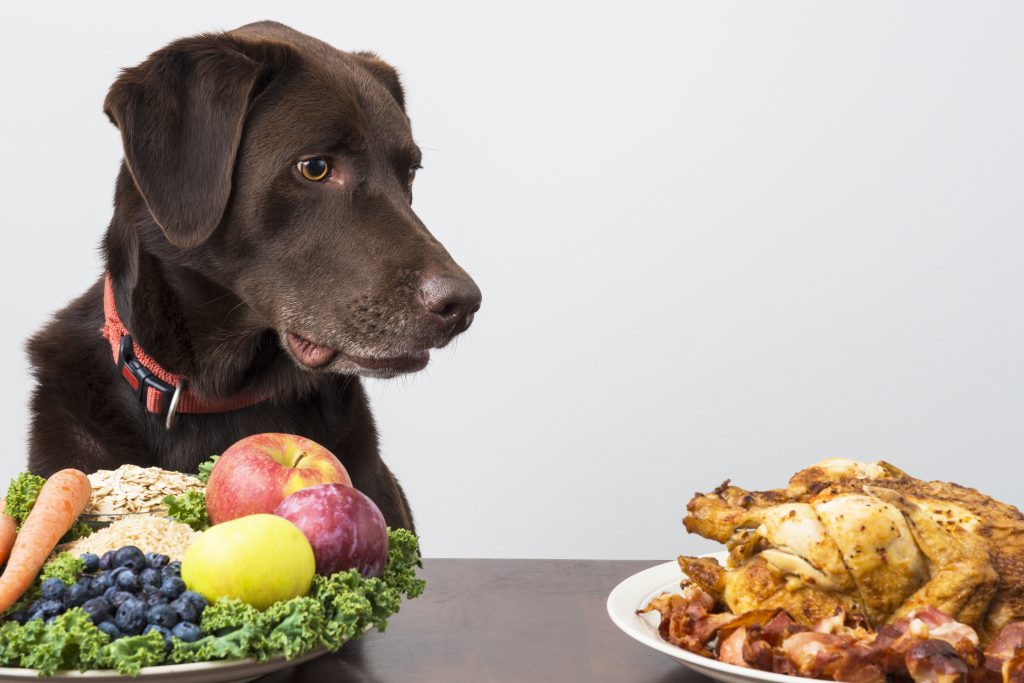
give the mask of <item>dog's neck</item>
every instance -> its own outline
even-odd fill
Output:
[[[107,269],[111,277],[118,314],[140,347],[167,371],[186,376],[192,389],[209,396],[228,396],[246,390],[275,395],[301,395],[316,389],[322,378],[298,369],[282,349],[277,335],[237,294],[204,276],[187,253],[168,244],[123,167],[116,186],[114,215],[104,241]]]

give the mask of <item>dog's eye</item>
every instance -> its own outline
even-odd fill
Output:
[[[417,171],[423,167],[416,165],[409,168],[407,182],[408,186],[412,186],[416,177]]]
[[[326,160],[322,158],[312,158],[303,160],[298,163],[298,167],[300,172],[305,179],[316,182],[325,179],[330,171],[330,166]]]

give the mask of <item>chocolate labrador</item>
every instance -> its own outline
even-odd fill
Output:
[[[414,527],[403,489],[379,456],[377,434],[360,377],[386,378],[423,369],[431,352],[468,328],[481,302],[480,290],[411,210],[412,184],[421,160],[404,107],[404,94],[396,71],[371,52],[348,53],[275,22],[261,22],[224,33],[213,33],[177,40],[119,76],[105,100],[105,111],[122,136],[124,159],[116,184],[113,216],[103,243],[107,272],[27,342],[37,384],[32,399],[29,470],[43,476],[69,466],[89,472],[128,463],[194,472],[200,462],[247,435],[263,432],[298,433],[324,445],[343,461],[356,487],[374,499],[391,527]]]

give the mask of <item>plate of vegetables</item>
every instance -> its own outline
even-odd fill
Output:
[[[252,469],[231,467],[238,458],[233,452],[243,441],[201,467],[197,487],[180,496],[165,496],[162,514],[130,516],[96,532],[81,523],[80,516],[95,494],[88,474],[65,469],[46,479],[23,473],[10,483],[0,519],[0,562],[6,562],[0,577],[0,680],[84,678],[101,682],[135,675],[154,681],[247,681],[328,653],[371,628],[383,631],[403,599],[417,597],[425,587],[416,573],[421,564],[417,537],[406,529],[388,529],[373,502],[352,487],[339,461],[331,455],[340,471],[320,467],[336,480],[319,484],[315,475],[307,485],[260,504],[271,511],[233,509],[208,483],[240,471],[251,477]],[[223,491],[243,490],[246,484],[236,481]],[[160,495],[156,485],[146,495]]]

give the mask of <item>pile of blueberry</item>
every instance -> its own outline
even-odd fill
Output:
[[[84,563],[84,571],[75,584],[68,586],[59,578],[48,579],[41,584],[41,596],[24,612],[10,615],[21,623],[36,619],[50,621],[71,607],[81,607],[98,627],[113,639],[156,631],[161,633],[169,649],[172,635],[186,642],[194,642],[203,636],[198,624],[207,602],[202,595],[188,590],[180,575],[180,561],[170,562],[168,556],[154,553],[145,554],[136,546],[127,546],[105,553],[102,558],[90,552],[80,556]]]

